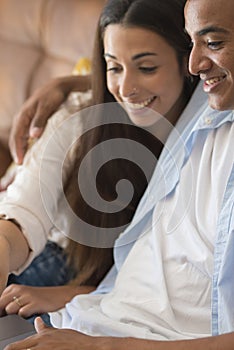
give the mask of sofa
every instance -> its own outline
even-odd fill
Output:
[[[101,9],[105,1],[103,0],[0,0],[0,169],[0,177],[11,160],[7,147],[9,134],[13,119],[25,100],[32,94],[34,90],[45,83],[50,79],[54,77],[71,74],[73,68],[78,59],[82,57],[91,57],[93,42],[97,20]]]

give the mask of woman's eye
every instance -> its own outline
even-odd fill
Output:
[[[143,67],[144,66],[140,67],[140,70],[145,73],[151,73],[156,71],[157,70],[157,66]]]
[[[120,71],[120,68],[118,67],[110,67],[108,68],[107,66],[107,72],[111,72],[116,73]]]
[[[221,48],[223,43],[223,41],[212,41],[208,42],[208,47],[213,50],[217,50]]]

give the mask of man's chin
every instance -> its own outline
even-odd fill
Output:
[[[221,111],[228,110],[234,110],[234,92],[231,94],[226,92],[226,95],[225,93],[220,95],[216,94],[208,94],[208,98],[209,106],[213,109]]]
[[[233,101],[233,106],[232,108],[228,107],[228,104],[226,103],[225,102],[222,98],[215,98],[211,96],[209,96],[209,105],[212,109],[222,111],[232,109],[234,109],[234,98]]]

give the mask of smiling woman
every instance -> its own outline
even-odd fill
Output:
[[[60,288],[55,298],[48,298],[48,290],[35,292],[35,289],[11,286],[5,290],[0,301],[1,312],[18,312],[25,317],[33,313],[50,311],[63,306],[75,293],[84,292],[84,288],[76,288],[86,283],[88,291],[97,285],[113,264],[112,247],[116,238],[131,222],[139,202],[149,182],[155,165],[168,134],[182,112],[196,85],[196,81],[191,81],[185,66],[189,50],[189,40],[183,29],[183,3],[170,3],[171,12],[168,12],[168,3],[153,3],[149,0],[131,1],[119,1],[113,0],[108,2],[100,18],[94,51],[92,87],[93,99],[87,102],[100,108],[90,108],[83,111],[85,116],[81,125],[79,117],[75,118],[75,126],[71,121],[66,130],[60,134],[59,123],[68,116],[63,109],[51,121],[43,139],[34,144],[27,156],[25,166],[21,168],[2,206],[1,211],[4,217],[13,217],[18,224],[17,229],[22,227],[28,246],[28,258],[16,260],[24,267],[41,251],[51,229],[51,224],[60,229],[70,238],[67,249],[69,266],[75,274],[69,294],[67,288]],[[82,179],[86,193],[91,196],[97,194],[93,201],[94,208],[85,198],[77,180],[87,155],[91,155],[84,169],[84,175]],[[62,205],[63,193],[78,221],[76,226],[71,228],[72,221]],[[71,157],[65,158],[69,142],[74,136],[78,140]],[[21,296],[20,300],[26,300],[23,308],[16,308],[17,303],[12,303],[12,296]],[[105,242],[98,232],[103,232],[111,233]],[[63,187],[59,187],[60,181],[60,173],[64,182]],[[99,146],[97,153],[92,150]],[[61,163],[66,165],[61,171]],[[175,20],[174,12],[179,14]],[[91,126],[89,130],[85,129],[87,125]],[[96,171],[97,163],[101,167]],[[24,179],[28,179],[26,188]],[[35,236],[33,227],[37,227]],[[44,145],[49,145],[44,151]],[[146,156],[142,149],[146,149]],[[53,138],[54,133],[58,138]],[[24,298],[25,293],[29,298]]]
[[[186,72],[187,64],[184,59],[184,67],[181,67],[174,48],[169,45],[166,40],[156,33],[147,29],[132,27],[122,24],[114,24],[107,27],[104,34],[104,40],[105,54],[107,69],[107,85],[109,90],[117,101],[123,106],[132,122],[137,125],[143,127],[149,127],[155,124],[159,119],[164,117],[174,125],[184,107],[186,99],[184,92],[184,76],[181,71]],[[118,47],[114,44],[118,42]]]
[[[113,263],[112,246],[101,241],[97,233],[101,230],[113,229],[115,238],[128,226],[151,177],[153,169],[162,149],[163,143],[171,129],[178,119],[196,85],[196,81],[190,81],[186,66],[186,62],[189,51],[189,40],[183,29],[183,2],[155,1],[146,0],[134,1],[120,1],[112,0],[107,2],[99,21],[94,52],[92,86],[93,98],[91,103],[96,106],[114,102],[113,108],[115,119],[110,124],[110,114],[107,107],[102,115],[100,109],[86,115],[84,123],[91,123],[92,128],[81,136],[80,129],[70,126],[68,140],[76,129],[78,141],[74,151],[72,160],[66,168],[64,176],[64,192],[74,213],[84,222],[84,226],[77,225],[75,239],[70,241],[67,249],[70,264],[78,274],[74,285],[87,284],[94,286],[103,278]],[[62,191],[57,184],[62,179],[55,177],[60,173],[60,165],[63,161],[65,150],[54,141],[53,147],[42,153],[43,145],[48,144],[47,138],[51,138],[53,127],[52,121],[44,139],[32,146],[31,155],[44,155],[45,172],[40,160],[36,163],[28,153],[25,167],[21,169],[0,211],[7,217],[13,217],[18,224],[17,229],[24,228],[26,248],[20,250],[26,254],[18,259],[14,252],[17,262],[10,265],[17,268],[21,265],[26,266],[40,251],[51,229],[51,221],[56,227],[57,219],[65,216],[64,211],[59,211]],[[95,211],[85,200],[77,183],[77,175],[85,157],[89,152],[92,156],[85,169],[85,174],[90,174],[84,178],[84,187],[89,189],[91,181],[95,182],[97,191],[101,199],[97,203]],[[132,198],[123,209],[122,198],[118,197],[117,185],[124,179],[133,184],[134,192]],[[96,245],[89,246],[80,243],[82,234],[85,238],[90,236],[90,226],[95,227]],[[7,306],[12,300],[13,289],[6,289],[1,300],[1,308],[8,310]],[[137,143],[150,150],[153,156],[151,161],[146,160],[143,154],[136,148]],[[66,216],[64,232],[70,237],[70,218]],[[97,161],[102,165],[96,177],[93,169]],[[102,145],[97,153],[91,152],[98,144]],[[101,200],[105,202],[105,210],[100,210]],[[46,190],[46,195],[43,199],[42,183]],[[114,202],[116,206],[114,212],[109,211]],[[61,145],[67,145],[62,134]],[[107,158],[117,154],[117,160]],[[40,234],[34,235],[34,226]],[[26,189],[24,179],[29,179]],[[84,228],[86,224],[90,225],[86,232]],[[95,128],[96,118],[100,124]],[[5,224],[14,225],[9,220]],[[122,156],[118,151],[123,148]],[[108,147],[103,146],[109,140]],[[118,146],[113,140],[120,142]],[[144,162],[145,168],[140,168]],[[123,194],[127,193],[125,186]],[[45,312],[45,307],[39,307]],[[39,311],[33,307],[34,312]]]

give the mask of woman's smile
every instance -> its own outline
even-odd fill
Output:
[[[148,127],[152,126],[160,119],[164,117],[172,123],[178,118],[180,112],[181,102],[181,97],[184,86],[184,75],[179,64],[177,55],[173,47],[169,45],[165,39],[154,32],[144,28],[136,27],[126,27],[121,24],[112,24],[107,27],[104,36],[104,56],[106,61],[107,77],[107,86],[110,92],[118,103],[125,109],[131,121],[136,125],[142,127]]]

